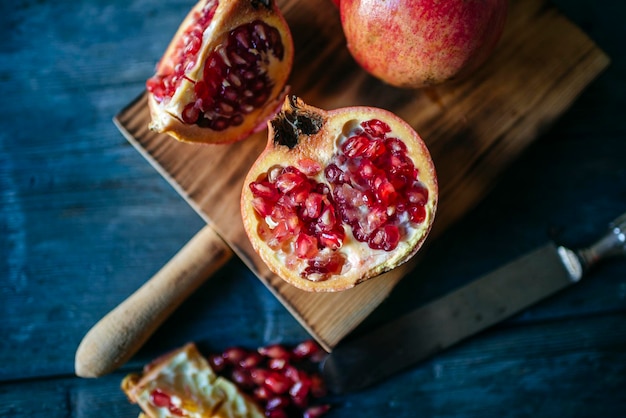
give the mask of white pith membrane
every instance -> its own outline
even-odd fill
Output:
[[[325,247],[320,248],[316,258],[323,259],[338,253],[342,255],[345,260],[340,272],[337,274],[305,273],[310,264],[310,260],[299,258],[296,254],[296,236],[289,241],[287,245],[283,245],[279,248],[272,247],[272,251],[264,252],[266,256],[273,253],[273,257],[288,270],[295,272],[302,278],[312,282],[329,281],[336,277],[344,276],[355,273],[355,271],[368,272],[374,275],[383,271],[385,266],[399,264],[407,255],[413,253],[412,249],[427,231],[426,225],[430,225],[433,214],[432,200],[429,196],[423,204],[426,210],[424,219],[418,223],[411,222],[407,211],[401,212],[394,223],[400,229],[400,239],[396,247],[389,251],[382,249],[370,248],[367,242],[358,241],[353,232],[353,228],[341,220],[341,216],[337,211],[336,216],[343,228],[345,235],[339,248],[335,250]],[[334,141],[333,155],[329,156],[326,161],[317,161],[321,167],[325,167],[334,162],[342,171],[347,172],[347,161],[340,164],[337,155],[342,154],[341,147],[346,141],[355,135],[364,133],[359,121],[352,119],[344,123],[340,133]],[[293,166],[305,173],[310,170],[310,163],[305,160],[301,160],[293,164],[272,166],[266,171],[268,180],[273,181],[282,171],[287,166]],[[263,229],[268,227],[271,232],[280,224],[270,214],[262,218],[255,212],[257,218],[259,222],[257,229],[259,236],[263,236]],[[331,199],[335,188],[326,178],[325,170],[323,169],[314,174],[306,176],[329,187]],[[371,212],[369,207],[365,205],[359,205],[360,217],[366,222]],[[401,134],[393,131],[391,126],[392,131],[385,134],[385,138],[402,138]],[[420,174],[418,169],[417,180],[429,194],[433,191],[420,181]],[[387,206],[387,214],[391,216],[395,211],[395,207]],[[412,161],[414,168],[418,166],[407,151],[406,156]]]

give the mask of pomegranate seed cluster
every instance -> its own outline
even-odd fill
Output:
[[[314,402],[328,393],[321,377],[315,370],[325,354],[323,350],[312,340],[306,340],[293,347],[277,344],[261,347],[256,350],[251,350],[240,347],[227,348],[223,353],[209,356],[209,362],[214,371],[232,381],[245,393],[253,398],[264,410],[266,416],[270,418],[283,418],[296,417],[313,418],[320,417],[329,410],[329,405]]]
[[[184,105],[181,116],[184,123],[192,124],[218,131],[222,131],[232,126],[239,126],[244,122],[246,115],[263,106],[270,97],[274,84],[266,71],[270,63],[269,53],[279,60],[283,60],[284,48],[279,30],[260,20],[256,20],[239,26],[231,31],[222,44],[218,45],[207,57],[204,63],[201,79],[191,80],[186,74],[196,66],[196,59],[201,47],[203,34],[213,18],[218,1],[209,1],[202,11],[196,14],[195,24],[190,26],[182,37],[178,47],[175,67],[165,74],[158,74],[147,81],[147,88],[159,102],[172,97],[183,79],[193,83],[194,99]]]
[[[385,122],[376,119],[363,122],[339,139],[337,150],[330,163],[324,168],[312,159],[301,160],[294,166],[274,166],[249,185],[254,197],[252,204],[259,218],[258,234],[271,248],[286,254],[287,265],[307,261],[300,275],[310,280],[324,280],[341,273],[344,268],[349,268],[346,253],[342,251],[350,236],[374,250],[393,251],[406,236],[410,229],[424,222],[426,215],[425,205],[428,200],[428,190],[418,178],[418,171],[408,154],[406,146],[401,140],[389,135],[391,129]]]

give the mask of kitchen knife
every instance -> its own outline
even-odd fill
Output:
[[[611,222],[608,232],[594,244],[587,248],[575,250],[549,243],[436,300],[351,341],[338,344],[321,365],[322,374],[330,390],[336,393],[343,393],[362,389],[419,361],[427,358],[480,331],[581,280],[591,266],[608,257],[626,254],[626,213]]]

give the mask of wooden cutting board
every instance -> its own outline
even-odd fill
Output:
[[[420,134],[429,146],[437,169],[440,186],[440,204],[430,241],[476,204],[496,182],[499,174],[549,125],[570,106],[577,96],[609,63],[608,57],[579,29],[543,0],[512,0],[505,32],[497,50],[485,66],[466,80],[427,90],[402,90],[388,86],[368,75],[356,65],[347,51],[337,11],[330,0],[279,0],[279,4],[293,32],[296,55],[290,83],[291,92],[313,106],[329,109],[353,105],[370,105],[391,110],[409,122]],[[252,249],[240,220],[239,199],[245,173],[266,144],[266,131],[244,141],[229,145],[194,145],[182,143],[148,130],[149,115],[144,94],[116,115],[115,122],[128,139],[218,233],[322,346],[329,350],[360,323],[387,297],[398,281],[409,273],[419,274],[419,266],[413,263],[341,293],[308,293],[290,286],[271,273]]]

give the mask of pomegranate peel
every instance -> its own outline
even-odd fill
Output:
[[[287,82],[293,62],[294,48],[289,27],[273,0],[201,0],[190,11],[178,29],[157,66],[155,75],[146,81],[151,119],[149,127],[156,132],[165,133],[183,142],[206,143],[229,143],[244,139],[255,132],[264,129],[268,120],[276,113],[288,90]]]
[[[346,37],[347,47],[357,63],[371,74],[389,84],[404,88],[417,88],[435,85],[466,76],[483,64],[491,54],[500,38],[504,28],[508,7],[508,0],[450,0],[446,1],[416,0],[393,2],[382,2],[374,0],[342,0],[339,5],[343,30]]]
[[[242,191],[241,206],[244,227],[253,247],[270,270],[292,285],[307,291],[323,292],[342,291],[394,268],[407,261],[420,249],[431,228],[437,207],[438,187],[434,165],[426,145],[410,125],[389,111],[371,107],[350,107],[327,111],[310,106],[294,96],[286,97],[281,111],[268,123],[268,143],[247,174]]]

